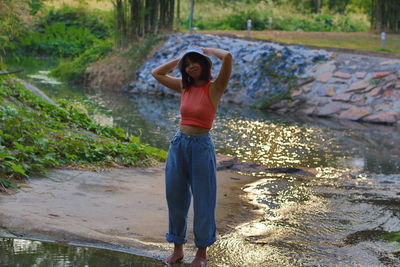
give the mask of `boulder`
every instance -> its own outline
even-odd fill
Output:
[[[342,106],[336,103],[330,103],[324,106],[318,107],[317,110],[314,111],[314,114],[320,116],[329,116],[342,110],[343,108]]]
[[[299,112],[300,112],[307,115],[312,115],[316,108],[314,107],[310,107],[303,109],[299,110]]]
[[[332,74],[333,73],[326,73],[322,74],[316,78],[316,81],[323,83],[327,83],[327,81],[331,78]]]
[[[361,81],[359,81],[352,84],[350,86],[346,91],[348,92],[357,91],[367,88],[369,85],[369,83],[367,81],[363,80]]]
[[[370,92],[371,97],[372,96],[376,96],[380,94],[382,87],[378,87],[374,89]]]
[[[326,90],[326,91],[325,95],[327,96],[331,96],[330,97],[334,95],[336,93],[336,89],[333,87],[328,87]]]
[[[301,95],[302,93],[302,91],[298,89],[296,90],[295,90],[291,93],[291,97],[296,97]]]
[[[336,95],[332,97],[332,100],[337,101],[349,102],[353,94],[349,93],[343,93]]]
[[[367,108],[358,108],[354,107],[340,113],[339,118],[342,119],[355,120],[359,120],[364,117],[370,114],[370,110]]]
[[[395,85],[395,89],[400,89],[400,80],[397,80],[396,84]]]
[[[358,106],[360,106],[365,105],[366,101],[366,97],[363,95],[355,95],[351,98],[351,102]]]
[[[378,79],[382,78],[391,74],[393,72],[387,71],[383,71],[385,72],[375,72],[372,74],[372,78],[374,79]]]
[[[356,72],[355,74],[357,79],[364,79],[365,75],[366,77],[366,72]]]
[[[387,109],[391,108],[390,107],[390,105],[385,103],[380,103],[382,104],[378,104],[373,107],[374,110],[377,111]]]
[[[382,94],[383,96],[388,97],[392,96],[393,92],[393,89],[387,89],[383,91]]]
[[[333,76],[336,77],[344,79],[349,79],[353,76],[349,73],[343,72],[338,71],[334,73]]]
[[[305,93],[307,94],[308,93],[312,90],[312,85],[314,84],[310,83],[308,84],[307,84],[301,87],[301,90]]]
[[[388,123],[392,124],[396,122],[400,119],[400,114],[399,112],[391,111],[384,111],[386,112],[381,112],[367,116],[364,119],[363,117],[363,121],[378,123]]]

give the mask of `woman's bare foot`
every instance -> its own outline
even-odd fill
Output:
[[[206,252],[207,248],[198,248],[198,250],[196,254],[195,259],[192,261],[191,266],[192,267],[203,267],[207,266],[207,256]]]
[[[181,262],[184,256],[183,249],[183,245],[181,244],[174,244],[174,250],[172,254],[163,261],[165,264],[169,265]]]

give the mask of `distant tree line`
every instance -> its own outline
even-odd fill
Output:
[[[356,9],[369,15],[372,30],[378,31],[395,32],[400,33],[400,0],[196,0],[194,1],[202,2],[211,1],[217,4],[225,5],[234,3],[235,2],[241,2],[245,1],[249,3],[254,3],[270,1],[276,4],[283,5],[291,5],[296,7],[300,12],[307,13],[319,13],[323,9],[327,9],[332,12],[342,14],[347,12],[352,9],[352,10]]]
[[[372,0],[371,21],[371,27],[376,30],[379,31],[396,32],[400,32],[400,0]]]
[[[116,44],[120,47],[124,47],[132,41],[135,41],[142,37],[152,34],[157,34],[166,31],[172,31],[174,22],[175,4],[175,0],[111,0],[114,6],[116,20]]]

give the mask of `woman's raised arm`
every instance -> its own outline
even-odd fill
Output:
[[[208,55],[213,55],[220,59],[222,61],[222,65],[219,73],[215,81],[214,80],[214,85],[216,90],[219,95],[222,95],[227,86],[232,70],[233,59],[232,58],[232,54],[228,51],[222,49],[214,48],[202,48],[205,54]]]
[[[182,82],[181,78],[178,78],[167,75],[173,68],[177,66],[179,59],[180,58],[178,58],[161,65],[152,70],[152,74],[155,79],[163,85],[179,93],[183,92],[182,91]]]

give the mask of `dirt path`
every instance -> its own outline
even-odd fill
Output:
[[[159,258],[165,257],[172,246],[165,241],[164,235],[167,229],[167,210],[164,191],[164,166],[145,168],[115,169],[102,172],[81,171],[73,170],[52,170],[47,178],[34,178],[15,195],[0,195],[0,228],[4,228],[8,232],[22,237],[41,238],[68,244],[78,242],[95,244],[102,243],[106,247],[114,249],[120,247],[129,248],[133,253]],[[234,226],[251,218],[253,207],[245,201],[241,187],[255,179],[248,176],[243,176],[227,171],[219,171],[218,177],[217,223],[219,235],[229,232]],[[188,226],[189,232],[188,255],[194,255],[194,248],[192,230],[192,211],[190,211]],[[189,256],[186,261],[191,262]]]

